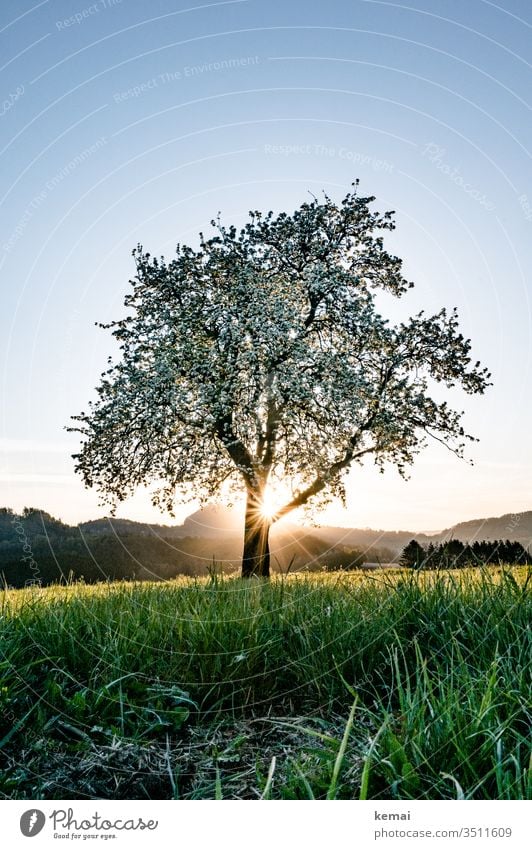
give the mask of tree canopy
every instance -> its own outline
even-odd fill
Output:
[[[426,553],[422,546],[413,538],[404,548],[399,559],[399,565],[406,568],[421,568],[426,558]]]
[[[369,207],[376,198],[359,196],[357,182],[339,204],[326,195],[306,201],[292,214],[254,211],[241,229],[213,221],[214,235],[200,238],[197,248],[179,244],[171,261],[149,255],[140,245],[135,249],[136,275],[125,301],[127,316],[108,325],[120,346],[122,356],[103,373],[96,401],[75,419],[83,442],[75,464],[87,486],[96,486],[113,503],[124,499],[140,485],[157,482],[153,502],[172,511],[176,497],[193,496],[206,500],[218,494],[225,481],[247,492],[243,574],[268,574],[269,566],[267,539],[270,524],[313,498],[343,497],[345,470],[370,454],[381,469],[387,461],[395,464],[403,475],[429,436],[435,438],[462,457],[467,438],[459,413],[432,396],[433,383],[462,387],[469,394],[485,392],[489,373],[470,357],[470,342],[460,333],[456,311],[443,309],[430,317],[423,312],[394,327],[378,313],[375,298],[380,289],[401,298],[413,284],[402,276],[400,259],[385,250],[382,233],[394,229],[393,212],[378,213]],[[262,507],[268,486],[275,481],[291,482],[292,495],[268,517]]]

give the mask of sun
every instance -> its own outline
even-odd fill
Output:
[[[269,482],[262,494],[262,499],[256,510],[257,518],[267,521],[277,521],[279,517],[279,512],[285,504],[289,502],[293,497],[293,492],[286,482],[276,480]]]
[[[265,519],[270,520],[272,519],[277,511],[278,507],[276,500],[272,492],[265,492],[260,509],[261,516]]]

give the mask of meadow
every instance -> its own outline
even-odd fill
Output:
[[[278,576],[268,582],[232,578],[180,579],[162,583],[114,583],[5,590],[0,597],[0,793],[2,798],[344,799],[532,799],[531,727],[532,711],[531,568],[507,566],[443,572],[387,571]]]

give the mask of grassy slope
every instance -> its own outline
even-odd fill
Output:
[[[297,576],[264,584],[234,580],[60,587],[4,592],[0,620],[0,793],[5,798],[256,798],[261,795],[274,798],[532,798],[532,771],[530,761],[531,695],[530,570],[511,568],[433,575],[396,572],[361,575]]]

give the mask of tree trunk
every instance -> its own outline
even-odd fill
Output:
[[[244,540],[242,563],[242,578],[259,577],[270,578],[270,563],[269,534],[271,522],[262,514],[262,502],[260,494],[252,491],[248,491],[245,517]]]

